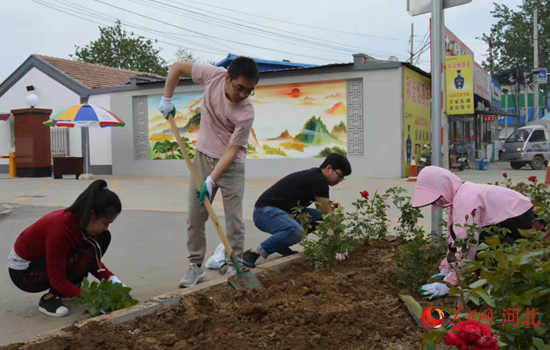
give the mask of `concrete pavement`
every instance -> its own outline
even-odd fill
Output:
[[[154,296],[175,290],[187,266],[187,255],[185,231],[187,206],[186,201],[189,180],[184,178],[153,178],[104,176],[110,188],[121,196],[124,211],[112,226],[113,240],[103,262],[123,281],[133,289],[132,295],[139,300],[147,300]],[[44,215],[59,208],[69,206],[91,181],[78,181],[71,177],[61,180],[54,180],[50,178],[32,179],[11,179],[0,176],[0,205],[0,210],[8,208],[13,211],[0,215],[0,232],[4,238],[0,241],[0,271],[7,271],[7,255],[20,232]],[[12,343],[37,334],[68,325],[77,320],[86,318],[83,307],[71,307],[71,316],[55,320],[38,312],[37,305],[40,294],[29,294],[19,291],[11,282],[7,273],[1,273],[0,281],[0,345]],[[408,183],[403,179],[371,179],[352,176],[343,183],[331,189],[331,198],[351,209],[351,203],[357,199],[360,191],[367,190],[372,194],[376,191],[384,191],[391,187],[400,186],[412,193],[415,183]],[[246,221],[246,248],[253,247],[266,238],[266,234],[256,229],[252,222],[253,205],[259,195],[278,179],[247,180],[245,193],[244,214]],[[501,181],[503,171],[515,180],[526,181],[528,176],[535,175],[544,182],[546,171],[512,170],[507,163],[491,164],[491,169],[487,171],[468,170],[457,173],[464,180],[482,183]],[[210,221],[207,225],[208,257],[213,252],[219,241],[215,230]],[[223,205],[219,197],[213,204],[223,226]],[[421,222],[429,230],[431,209],[423,208],[424,218]],[[393,206],[388,213],[391,220],[395,223],[400,213]],[[219,277],[218,271],[209,271],[209,279]]]

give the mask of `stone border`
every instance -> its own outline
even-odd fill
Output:
[[[142,302],[129,308],[123,309],[104,315],[94,317],[74,323],[73,325],[54,330],[32,337],[20,342],[12,343],[13,344],[34,345],[45,341],[57,336],[61,337],[69,335],[63,329],[74,326],[80,328],[92,322],[110,322],[114,324],[118,324],[132,320],[136,318],[154,313],[158,310],[176,305],[186,296],[198,293],[222,288],[228,285],[228,277],[222,277],[188,288],[182,289],[154,297],[148,301]],[[290,256],[274,260],[258,266],[250,271],[256,276],[262,275],[271,270],[278,270],[293,263],[301,262],[303,258],[300,253]]]

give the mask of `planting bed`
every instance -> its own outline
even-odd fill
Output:
[[[394,255],[397,251],[397,245],[393,242],[380,241],[372,246],[363,246],[353,253],[350,259],[341,263],[333,269],[315,273],[307,263],[296,263],[277,271],[272,271],[258,277],[267,289],[235,292],[230,286],[217,290],[185,297],[180,305],[119,325],[93,322],[79,329],[74,327],[68,329],[69,336],[50,339],[46,342],[25,347],[20,344],[14,344],[0,349],[4,350],[27,349],[31,350],[116,349],[155,350],[166,349],[224,349],[372,349],[423,349],[420,337],[422,330],[414,321],[399,298],[396,286]],[[416,293],[401,291],[406,294],[414,295],[424,308],[429,305],[441,305],[454,306],[451,300],[428,302],[420,299]]]

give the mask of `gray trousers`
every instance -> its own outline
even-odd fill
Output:
[[[245,182],[245,164],[234,162],[226,172],[224,172],[213,187],[211,201],[213,202],[219,187],[221,189],[224,209],[226,226],[225,231],[229,242],[233,250],[233,255],[241,262],[244,248],[245,232],[245,228],[242,211]],[[196,196],[196,187],[191,178],[189,187],[188,200],[187,241],[187,245],[189,253],[189,262],[196,264],[202,264],[205,258],[206,248],[205,223],[210,218],[205,206],[200,206],[200,202]],[[193,162],[198,176],[201,183],[209,176],[218,162],[218,160],[210,157],[196,150]],[[226,261],[230,264],[229,256],[226,255]]]

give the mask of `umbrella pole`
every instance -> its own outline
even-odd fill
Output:
[[[89,127],[85,127],[85,152],[84,156],[85,166],[85,174],[82,174],[80,177],[81,180],[92,180],[94,175],[89,173],[89,164],[90,160],[89,153]]]
[[[89,174],[89,161],[90,163],[89,154],[90,156],[89,149],[89,127],[86,127],[86,174]]]

